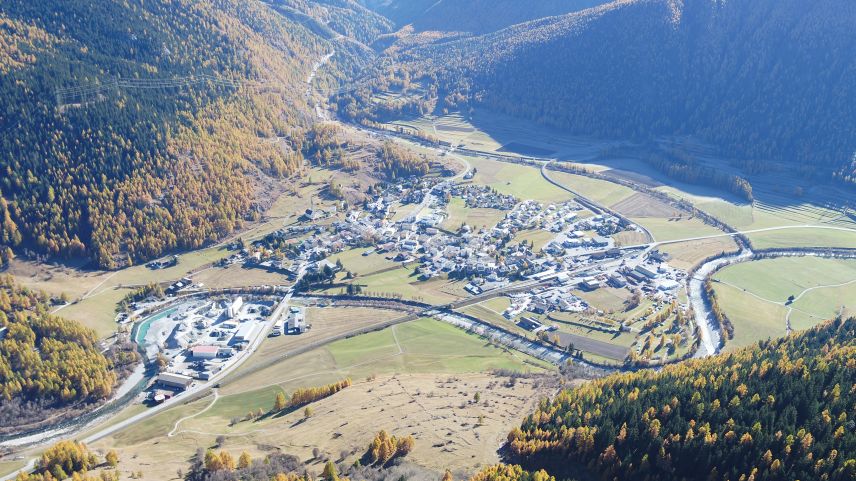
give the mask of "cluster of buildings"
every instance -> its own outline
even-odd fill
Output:
[[[237,353],[244,349],[262,334],[267,319],[273,307],[272,302],[264,300],[249,300],[238,296],[216,300],[191,300],[178,306],[167,314],[149,322],[144,338],[147,354],[151,358],[160,356],[168,362],[156,380],[157,387],[181,390],[187,388],[196,380],[208,380],[233,361]],[[166,393],[153,391],[150,399],[157,402],[166,399]]]
[[[434,188],[435,191],[448,192],[451,197],[458,197],[464,200],[466,206],[470,208],[490,208],[500,210],[512,210],[517,204],[520,201],[512,195],[502,194],[487,186],[472,184],[456,184],[452,185],[444,184]]]

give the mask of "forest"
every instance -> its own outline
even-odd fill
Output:
[[[94,332],[78,323],[50,314],[50,299],[43,293],[17,286],[10,276],[1,276],[0,281],[0,380],[0,418],[6,428],[38,416],[42,410],[82,402],[95,402],[109,397],[116,381],[113,362],[100,352]],[[122,363],[137,362],[136,354],[115,350]]]
[[[856,175],[852,126],[856,123],[856,112],[850,107],[856,99],[856,57],[847,53],[856,49],[852,26],[856,20],[856,5],[846,0],[811,2],[803,0],[751,0],[688,2],[630,0],[615,2],[579,12],[535,20],[476,37],[455,38],[420,36],[391,53],[395,68],[382,68],[375,79],[337,99],[341,114],[357,120],[385,120],[398,114],[411,115],[434,103],[434,113],[483,107],[581,135],[648,141],[664,136],[688,136],[712,144],[724,156],[755,173],[791,169],[808,178],[853,183]],[[426,95],[406,103],[366,102],[372,90],[382,90],[393,78],[406,77],[425,86]],[[705,172],[703,176],[747,198],[745,187]],[[698,173],[679,166],[672,173],[678,177],[698,177]]]
[[[228,0],[213,2],[120,0],[68,2],[4,2],[0,8],[0,136],[0,248],[14,247],[41,255],[88,256],[107,268],[139,262],[171,250],[196,248],[228,234],[256,215],[260,196],[248,175],[291,176],[303,160],[299,151],[287,142],[311,125],[311,113],[303,95],[306,72],[329,48],[324,40],[259,3]],[[285,144],[264,141],[273,137],[285,139]]]
[[[553,400],[543,400],[533,414],[507,436],[510,459],[529,469],[543,469],[561,479],[572,475],[579,466],[586,467],[602,479],[677,480],[774,480],[797,479],[852,480],[856,474],[856,441],[852,408],[856,399],[856,389],[852,374],[856,365],[856,319],[836,319],[805,333],[761,343],[736,352],[666,367],[660,371],[644,371],[609,376],[558,394]]]
[[[516,24],[539,18],[564,14],[606,3],[602,0],[541,0],[532,2],[513,0],[364,0],[365,4],[393,21],[400,27],[410,25],[417,31],[465,32],[479,34],[491,32]]]

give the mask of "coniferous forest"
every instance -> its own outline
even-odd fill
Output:
[[[856,20],[856,6],[848,0],[758,0],[702,1],[639,0],[609,3],[578,12],[535,20],[482,35],[458,37],[449,33],[419,36],[389,53],[397,61],[396,69],[384,68],[363,88],[339,96],[339,114],[357,120],[372,120],[483,107],[577,134],[648,141],[664,135],[693,136],[716,146],[724,157],[738,159],[756,172],[779,168],[792,169],[807,177],[851,183],[856,179],[854,131],[856,90],[853,25]],[[370,91],[384,89],[401,78],[423,85],[425,94],[397,104],[371,102]],[[432,25],[439,30],[455,31],[454,20]]]
[[[13,1],[0,5],[0,170],[0,245],[21,246],[43,255],[90,256],[105,268],[144,260],[176,248],[194,248],[225,235],[255,214],[258,194],[246,175],[257,172],[278,178],[292,174],[301,161],[299,148],[309,120],[303,86],[314,61],[328,50],[323,40],[304,27],[256,3],[235,1],[197,2],[90,0],[77,2]],[[267,137],[288,138],[290,147],[262,141]]]
[[[530,469],[545,469],[560,480],[573,472],[574,467],[585,466],[604,479],[665,480],[852,480],[856,474],[856,435],[853,408],[856,396],[853,372],[856,365],[856,319],[834,321],[797,336],[765,342],[733,353],[674,365],[657,372],[649,371],[609,376],[546,400],[507,438],[512,460]]]
[[[0,327],[3,331],[0,341],[0,418],[4,427],[12,426],[38,414],[42,408],[52,408],[82,402],[95,402],[109,397],[116,381],[113,362],[100,352],[95,332],[78,323],[50,314],[50,300],[44,293],[17,286],[10,276],[1,276],[0,281]],[[133,352],[131,356],[120,361],[134,363],[136,357]],[[24,405],[29,407],[19,413]]]

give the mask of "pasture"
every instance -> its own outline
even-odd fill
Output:
[[[156,415],[143,429],[132,428],[95,443],[94,448],[115,447],[119,451],[122,470],[143,471],[143,479],[174,479],[177,469],[184,469],[196,448],[214,446],[218,436],[224,437],[224,448],[236,457],[244,450],[257,457],[279,450],[300,456],[317,476],[324,464],[313,455],[313,448],[320,448],[325,457],[350,463],[362,455],[375,432],[383,428],[396,435],[414,435],[417,447],[408,460],[440,474],[445,467],[475,469],[472,465],[497,462],[496,445],[540,397],[549,393],[553,382],[539,376],[514,380],[488,373],[494,368],[543,373],[539,362],[518,353],[509,353],[455,327],[438,321],[424,319],[334,343],[249,375],[235,375],[232,382],[225,383],[219,393]],[[353,386],[311,405],[315,414],[305,419],[302,410],[280,414],[268,414],[254,420],[243,420],[248,411],[261,409],[267,414],[278,391],[289,394],[298,387],[323,385],[347,376],[354,380]],[[479,402],[474,402],[476,392],[480,395]]]
[[[842,312],[851,312],[856,305],[849,300],[856,299],[856,260],[836,260],[807,256],[770,259],[742,263],[725,268],[714,275],[714,286],[722,308],[734,325],[735,337],[726,349],[731,349],[747,345],[758,340],[784,335],[789,317],[794,330],[807,329]],[[794,302],[789,302],[789,296],[794,296]]]

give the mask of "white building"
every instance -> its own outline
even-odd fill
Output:
[[[242,324],[233,337],[233,341],[236,343],[251,342],[258,332],[259,326],[256,322],[246,322]]]
[[[243,299],[239,296],[229,305],[228,310],[228,316],[232,318],[237,317],[243,304]]]

